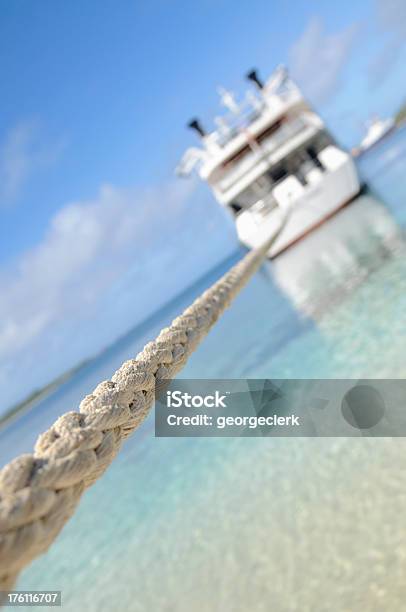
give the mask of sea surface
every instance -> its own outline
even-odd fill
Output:
[[[290,438],[156,439],[150,417],[128,442],[103,478],[86,493],[75,515],[48,553],[33,563],[20,577],[18,589],[62,590],[63,609],[71,611],[209,612],[284,611],[312,612],[406,610],[406,440],[385,438]],[[357,162],[368,187],[364,194],[330,221],[273,263],[267,262],[253,278],[192,357],[181,376],[193,378],[405,378],[406,280],[406,128],[393,134]],[[39,433],[49,427],[59,414],[76,408],[83,396],[114,372],[124,360],[136,354],[165,325],[244,254],[241,250],[85,367],[63,386],[0,432],[0,465],[30,449]]]

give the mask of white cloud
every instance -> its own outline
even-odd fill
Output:
[[[102,289],[121,274],[123,265],[128,266],[129,252],[136,253],[140,256],[153,240],[154,232],[161,234],[165,232],[164,225],[186,198],[185,182],[180,188],[171,186],[160,193],[136,193],[117,189],[107,185],[102,187],[98,198],[93,201],[72,203],[65,206],[52,218],[46,235],[39,245],[22,255],[11,271],[1,277],[4,293],[0,308],[0,358],[27,344],[45,328],[57,320],[63,320],[68,309],[70,314],[83,315],[83,302],[80,295],[85,295],[88,304],[96,301]]]
[[[42,143],[40,126],[37,121],[27,120],[19,123],[10,130],[6,136],[4,143],[0,147],[0,207],[7,207],[15,202],[33,172],[52,164],[58,157],[63,144],[49,146]]]
[[[0,377],[7,381],[2,393],[0,411],[87,356],[102,348],[173,296],[235,248],[234,232],[225,233],[224,215],[215,204],[199,198],[194,182],[178,181],[153,189],[119,189],[109,185],[103,186],[95,200],[68,203],[52,219],[42,242],[25,253],[7,269],[0,270],[2,297],[0,304]],[[212,236],[214,246],[207,250],[207,244]]]
[[[300,38],[293,46],[290,51],[289,64],[292,76],[302,86],[304,91],[312,102],[319,105],[328,102],[331,98],[340,88],[343,82],[343,74],[355,42],[359,27],[354,23],[338,33],[326,33],[322,21],[319,17],[313,17]]]
[[[402,51],[406,45],[406,4],[405,0],[376,0],[376,20],[379,32],[385,35],[386,39],[380,50],[370,63],[368,70],[369,85],[373,88],[379,86],[384,82],[399,59]]]
[[[385,30],[389,31],[404,39],[406,35],[406,5],[404,0],[377,0],[377,16],[379,25]]]

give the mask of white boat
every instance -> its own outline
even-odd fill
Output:
[[[239,104],[232,93],[220,88],[221,101],[227,110],[225,115],[215,118],[216,129],[208,133],[195,118],[188,125],[199,133],[202,146],[188,149],[177,168],[177,174],[185,176],[196,168],[201,178],[209,184],[218,202],[233,215],[240,241],[249,248],[255,248],[276,232],[288,209],[290,215],[269,253],[270,258],[276,256],[323,222],[355,197],[361,188],[353,158],[335,143],[320,117],[311,109],[297,86],[289,77],[284,67],[279,67],[264,84],[254,70],[246,76],[256,88],[246,92],[244,99]]]
[[[377,143],[384,137],[390,133],[394,129],[395,125],[395,121],[393,118],[389,118],[382,120],[378,118],[374,118],[367,123],[367,134],[361,142],[359,148],[361,152],[363,152],[369,149]]]

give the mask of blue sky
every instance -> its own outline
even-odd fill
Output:
[[[406,96],[406,3],[402,0],[360,0],[337,2],[294,1],[288,2],[201,0],[189,6],[180,1],[91,0],[69,2],[13,0],[0,2],[0,70],[2,79],[0,126],[0,384],[7,384],[3,408],[83,358],[100,349],[237,247],[233,226],[206,189],[193,180],[183,182],[173,177],[173,169],[184,149],[195,141],[183,127],[191,115],[199,115],[208,125],[217,108],[216,88],[220,84],[239,92],[244,88],[242,76],[250,66],[258,66],[265,77],[278,63],[285,63],[341,142],[349,147],[361,140],[363,123],[373,112],[384,116],[395,112]]]

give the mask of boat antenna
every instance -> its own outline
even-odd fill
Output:
[[[221,104],[225,107],[231,112],[237,116],[240,112],[240,108],[236,101],[233,92],[229,91],[222,87],[218,87],[218,91],[220,98]]]
[[[261,90],[265,87],[263,83],[259,77],[256,69],[253,69],[246,74],[246,78],[251,81],[257,86],[259,90]]]
[[[198,133],[200,137],[204,138],[206,136],[206,132],[197,118],[194,118],[188,122],[187,127],[193,129]]]

